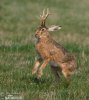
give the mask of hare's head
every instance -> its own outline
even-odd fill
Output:
[[[35,35],[37,38],[47,37],[49,35],[49,31],[56,31],[62,28],[61,27],[61,26],[52,25],[52,26],[48,28],[45,24],[46,22],[47,17],[50,15],[49,10],[47,8],[47,13],[45,15],[45,10],[43,10],[43,14],[41,15],[40,16],[40,25],[37,29]]]

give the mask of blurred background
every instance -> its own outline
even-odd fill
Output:
[[[19,93],[23,96],[24,100],[88,100],[89,98],[89,1],[87,0],[0,0],[0,98],[4,98],[7,94],[18,93]],[[39,17],[42,12],[42,10],[48,8],[52,14],[48,18],[46,23],[48,27],[52,25],[61,25],[62,29],[59,31],[50,33],[53,38],[59,43],[63,45],[64,47],[68,49],[69,52],[73,53],[76,57],[77,61],[77,65],[78,65],[76,74],[74,75],[72,80],[70,86],[66,88],[66,84],[63,75],[59,84],[55,84],[53,75],[52,74],[49,66],[44,70],[44,74],[40,82],[37,82],[35,79],[36,76],[31,76],[31,71],[33,67],[36,56],[35,45],[35,40],[36,42],[34,35],[36,30],[39,25]]]

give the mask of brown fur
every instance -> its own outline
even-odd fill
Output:
[[[36,62],[34,67],[32,71],[32,74],[35,74],[37,71],[37,77],[40,78],[42,76],[43,72],[43,70],[47,65],[49,63],[57,79],[58,78],[60,77],[59,73],[60,75],[60,71],[61,71],[66,79],[69,79],[70,77],[74,72],[76,68],[76,64],[75,57],[67,51],[64,47],[59,44],[54,40],[51,37],[48,31],[48,29],[45,25],[46,15],[42,16],[41,17],[41,24],[39,28],[37,30],[35,34],[37,39],[38,39],[38,41],[36,45],[36,50],[39,56],[39,58]],[[44,20],[43,18],[44,16]]]

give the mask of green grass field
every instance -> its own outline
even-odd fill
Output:
[[[0,100],[4,100],[3,98],[9,94],[13,94],[18,93],[22,96],[23,96],[23,100],[89,100],[89,1],[87,0],[0,0]],[[69,86],[67,88],[66,86],[66,82],[63,76],[62,77],[59,84],[54,81],[54,77],[52,73],[51,74],[50,66],[47,66],[45,70],[44,69],[44,74],[39,82],[35,80],[36,76],[32,76],[31,71],[34,65],[34,62],[37,55],[36,56],[35,45],[35,36],[34,38],[35,31],[39,24],[39,16],[44,8],[48,8],[50,9],[50,12],[54,13],[48,18],[47,25],[49,26],[53,24],[60,25],[62,26],[62,28],[59,32],[51,33],[50,33],[52,37],[66,48],[72,53],[75,54],[77,61],[77,65],[78,65],[76,74],[74,75],[72,80]]]

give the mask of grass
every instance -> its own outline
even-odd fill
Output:
[[[23,96],[24,100],[88,100],[89,98],[89,60],[89,20],[89,1],[87,0],[66,0],[68,1],[62,0],[41,0],[43,1],[37,0],[1,0],[0,3],[0,99],[2,100],[9,94],[13,94],[18,93],[22,96]],[[48,18],[47,25],[49,26],[52,24],[57,24],[62,26],[62,28],[60,32],[50,33],[55,40],[60,43],[72,53],[76,55],[78,67],[77,69],[77,73],[74,75],[70,85],[67,88],[66,83],[66,82],[63,75],[59,84],[54,81],[54,77],[50,70],[50,68],[48,65],[44,71],[44,74],[39,82],[38,82],[35,77],[37,76],[32,76],[31,71],[34,65],[34,62],[36,58],[35,45],[35,39],[34,34],[36,29],[39,24],[39,16],[42,11],[45,8],[50,8],[50,9],[53,14]]]

